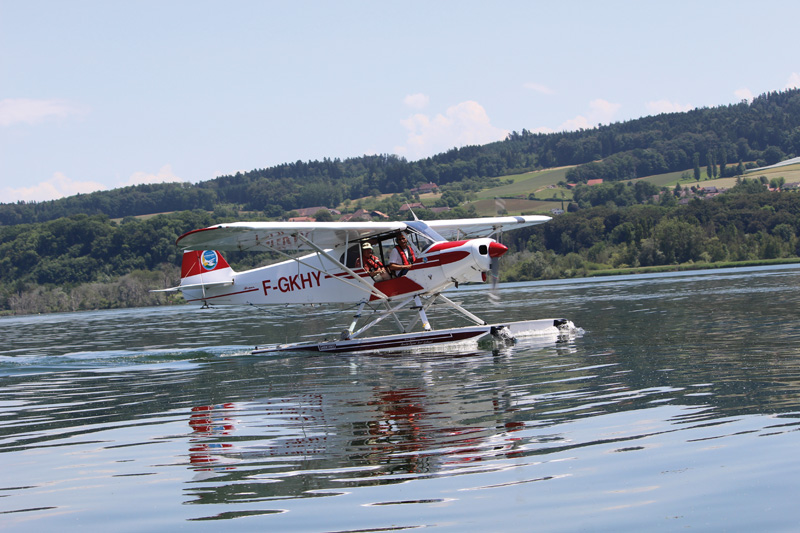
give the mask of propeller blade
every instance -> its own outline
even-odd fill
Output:
[[[491,259],[489,277],[491,281],[491,287],[489,293],[489,300],[495,305],[500,305],[500,297],[498,293],[499,277],[499,258],[508,251],[508,247],[498,242],[501,236],[501,232],[498,231],[496,235],[497,241],[490,243],[488,253]]]
[[[489,275],[491,286],[489,293],[489,298],[495,306],[500,303],[500,298],[497,291],[499,282],[499,255],[497,256],[492,256]]]

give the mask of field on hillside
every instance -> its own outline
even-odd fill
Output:
[[[565,181],[567,170],[572,167],[560,167],[500,177],[504,181],[511,181],[504,185],[483,190],[477,193],[477,200],[467,204],[474,206],[479,216],[495,216],[503,206],[497,204],[497,198],[503,198],[505,211],[510,215],[533,213],[548,214],[552,208],[561,208],[562,192],[565,204],[572,200],[572,191],[557,187],[558,182]],[[703,187],[716,187],[728,189],[736,185],[736,177],[708,179],[705,166],[701,170],[701,181],[697,182],[693,179],[680,179],[685,176],[693,176],[692,169],[638,178],[660,187],[674,188],[679,182],[682,187],[697,185]],[[800,182],[800,163],[776,168],[751,170],[744,177],[748,179],[757,179],[764,175],[768,180],[783,177],[786,183]],[[361,200],[362,205],[367,208],[377,204],[381,199],[391,195],[382,195],[376,198],[368,197]],[[420,200],[427,205],[433,205],[439,194],[428,193],[420,196]],[[529,199],[531,194],[535,194],[535,199]],[[554,198],[559,201],[545,201]],[[348,205],[355,205],[355,201]]]
[[[680,179],[685,174],[693,175],[692,169],[681,171],[644,177],[640,179],[661,187],[673,188],[678,182],[682,187],[691,186],[696,184],[703,187],[716,187],[729,189],[736,185],[736,177],[709,179],[706,172],[706,168],[704,166],[701,171],[701,180],[699,183],[692,178],[688,179]],[[747,179],[758,179],[763,176],[770,180],[783,177],[786,183],[793,183],[800,182],[800,164],[794,164],[780,167],[765,169],[754,169],[747,171],[743,177]]]
[[[678,171],[674,172],[644,177],[639,179],[660,187],[673,187],[680,180],[682,175],[687,172],[692,176],[692,171]],[[701,180],[705,178],[705,173],[703,170]],[[637,181],[636,179],[631,181]]]
[[[786,183],[795,183],[800,182],[800,164],[795,164],[767,169],[754,169],[746,173],[744,177],[750,179],[757,179],[763,175],[769,180],[782,177],[784,178]]]
[[[507,180],[511,180],[514,182],[509,184],[484,190],[478,193],[478,199],[492,199],[496,197],[508,197],[522,196],[526,197],[532,193],[540,193],[548,191],[548,186],[554,186],[560,181],[564,181],[567,170],[572,167],[560,167],[514,175],[504,176],[500,179]],[[550,195],[543,197],[550,197]]]
[[[498,202],[494,198],[478,200],[467,204],[475,207],[478,216],[497,216],[503,207],[508,215],[535,214],[549,214],[551,209],[557,208],[561,208],[561,202],[552,202],[511,198],[502,200],[502,204],[498,206]]]
[[[505,198],[505,208],[509,215],[518,215],[524,213],[548,213],[552,209],[561,207],[561,195],[563,191],[565,203],[572,200],[572,191],[556,187],[557,182],[564,180],[567,170],[572,167],[561,167],[513,175],[501,176],[500,180],[513,182],[502,186],[483,190],[477,193],[477,200],[465,205],[474,205],[479,216],[496,216],[498,209],[494,198]],[[359,203],[366,209],[371,209],[391,194],[385,194],[375,197],[368,197],[351,201],[347,204],[351,209]],[[441,194],[427,193],[420,195],[420,202],[431,207]],[[530,193],[535,193],[538,200],[527,200]],[[541,200],[555,197],[560,200],[557,202]],[[346,209],[345,204],[341,204],[338,209]]]

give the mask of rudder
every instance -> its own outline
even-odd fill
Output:
[[[230,269],[229,265],[225,259],[219,251],[212,250],[198,251],[193,250],[191,251],[185,251],[182,260],[181,275],[181,279],[203,274],[207,274],[225,269]]]

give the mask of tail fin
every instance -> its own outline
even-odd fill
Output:
[[[206,288],[233,285],[234,272],[220,252],[211,250],[205,251],[185,251],[182,259],[181,274],[181,281],[179,286],[165,289],[152,290],[149,292],[168,292],[201,290],[204,298]]]
[[[211,250],[204,251],[185,251],[182,259],[181,276],[181,283],[177,289],[183,291],[201,290],[204,298],[206,289],[223,286],[229,286],[233,284],[234,272],[220,252]]]
[[[204,251],[185,251],[182,259],[181,276],[182,284],[184,279],[198,275],[205,275],[217,272],[224,269],[230,269],[230,266],[220,252],[212,250]],[[215,279],[219,276],[215,275],[211,278]]]

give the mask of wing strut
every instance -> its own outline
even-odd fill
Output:
[[[334,263],[338,264],[341,268],[353,277],[356,283],[353,283],[348,280],[340,278],[335,278],[341,281],[347,283],[353,286],[366,291],[378,298],[383,300],[387,299],[386,295],[364,280],[350,268],[333,257],[327,252],[298,232],[295,236],[301,240],[321,255],[325,257]]]
[[[462,306],[439,293],[428,298],[424,304],[418,294],[403,300],[392,308],[386,301],[386,310],[378,312],[378,316],[357,330],[355,329],[365,302],[361,304],[348,330],[344,332],[342,339],[346,340],[358,338],[366,331],[390,316],[394,318],[400,329],[401,333],[411,332],[421,320],[424,331],[431,331],[435,328],[430,325],[426,312],[435,302],[440,301],[458,311],[478,325],[484,325],[488,323],[466,310]],[[404,325],[397,315],[401,310],[408,306],[408,308],[417,312],[415,317]]]
[[[440,299],[446,304],[450,306],[478,325],[484,325],[488,323],[481,319],[472,313],[463,308],[462,306],[454,302],[440,293],[436,295]]]
[[[364,291],[382,300],[387,300],[386,295],[365,281],[353,271],[319,247],[298,233],[293,235],[309,245],[320,255],[324,256],[354,277],[357,282],[357,284],[341,277],[333,276],[333,279],[349,285],[359,290]],[[330,276],[330,273],[322,266],[318,267],[309,263],[292,256],[283,251],[267,245],[264,243],[259,244],[270,251],[274,252],[308,268]],[[320,266],[322,262],[320,258]]]

